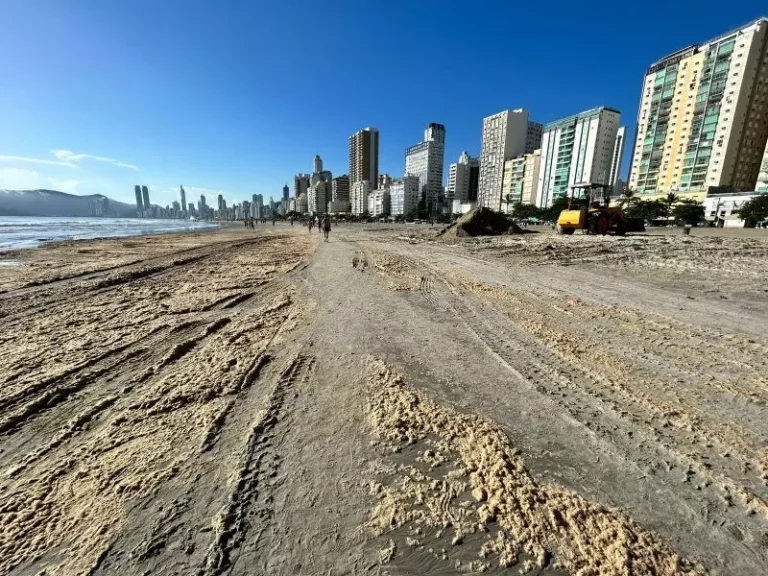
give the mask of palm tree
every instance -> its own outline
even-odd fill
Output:
[[[633,201],[637,200],[636,192],[628,187],[624,190],[620,199],[619,204],[623,207],[627,205],[632,203]]]
[[[679,196],[673,192],[669,192],[667,195],[665,200],[667,217],[671,216],[672,205],[679,200]]]

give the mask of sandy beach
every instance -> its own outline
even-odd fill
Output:
[[[0,575],[452,575],[473,573],[593,576],[766,575],[768,563],[768,233],[666,230],[624,238],[536,234],[459,240],[422,225],[344,225],[333,230],[330,242],[300,226],[277,225],[258,228],[61,243],[4,255],[20,265],[0,267]]]

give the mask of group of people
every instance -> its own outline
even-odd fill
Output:
[[[310,233],[314,227],[318,227],[318,232],[323,231],[325,241],[328,241],[331,228],[331,222],[329,217],[327,215],[322,219],[316,217],[308,221],[307,226]],[[259,220],[262,224],[266,224],[267,219],[244,218],[243,223],[245,228],[255,229],[255,225]],[[293,218],[290,218],[291,227],[294,223]],[[272,224],[275,225],[275,218],[272,219]]]
[[[266,224],[267,219],[263,218],[261,219],[249,218],[244,218],[243,221],[245,228],[255,229],[255,225],[259,220],[262,224]],[[275,218],[272,219],[272,224],[275,225]]]
[[[324,239],[327,243],[331,229],[331,222],[328,216],[325,216],[322,221],[318,218],[310,219],[307,224],[310,234],[315,226],[318,228],[318,232],[322,231],[324,235]]]

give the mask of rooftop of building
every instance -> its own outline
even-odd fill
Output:
[[[610,107],[604,106],[600,106],[557,120],[549,122],[544,125],[544,130],[548,130],[564,125],[573,123],[582,118],[596,115],[603,111],[606,111],[620,114],[620,110]]]
[[[651,74],[661,69],[698,52],[712,44],[722,40],[752,26],[763,24],[768,26],[768,17],[763,16],[756,19],[734,29],[730,30],[704,42],[690,45],[682,49],[663,57],[652,64],[647,70],[646,75]]]

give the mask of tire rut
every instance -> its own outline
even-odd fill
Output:
[[[258,415],[250,431],[235,477],[228,501],[211,523],[214,536],[203,565],[196,573],[200,576],[218,576],[229,573],[237,561],[237,554],[248,538],[248,547],[258,546],[261,534],[270,526],[273,516],[271,489],[283,480],[278,478],[281,459],[277,447],[276,428],[283,418],[287,409],[286,402],[292,395],[295,382],[306,376],[314,359],[298,355],[283,372],[271,392],[267,408]]]

